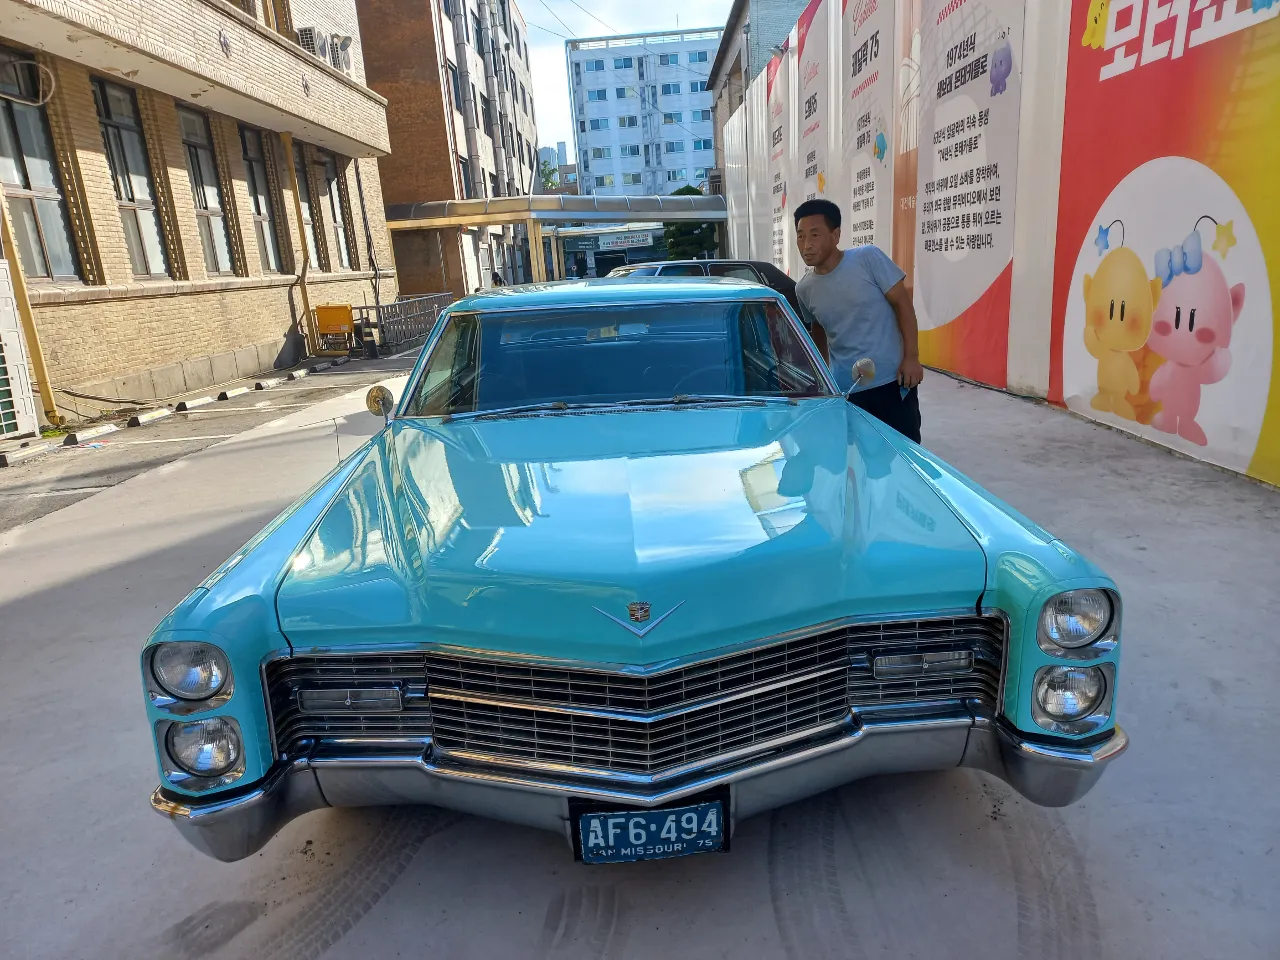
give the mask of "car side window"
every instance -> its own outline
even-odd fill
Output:
[[[663,267],[660,272],[659,276],[701,276],[705,275],[704,271],[701,265],[695,264],[677,264]]]
[[[711,276],[741,279],[754,282],[762,282],[762,277],[751,267],[744,264],[713,264],[708,267]]]
[[[479,322],[475,315],[456,315],[450,317],[428,360],[416,390],[406,412],[408,416],[442,416],[474,409],[478,368]]]

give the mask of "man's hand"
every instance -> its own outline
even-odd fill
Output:
[[[903,360],[898,370],[898,382],[903,388],[912,389],[919,385],[924,375],[924,369],[917,356],[906,356]]]

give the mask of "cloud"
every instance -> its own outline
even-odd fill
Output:
[[[640,3],[617,0],[578,0],[590,15],[569,0],[520,0],[520,9],[529,28],[527,34],[537,112],[539,146],[552,146],[564,140],[572,151],[572,123],[566,68],[565,39],[550,32],[578,37],[598,37],[624,33],[723,27],[733,0],[709,0],[692,8],[679,0],[650,0]]]

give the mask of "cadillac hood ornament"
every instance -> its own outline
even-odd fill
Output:
[[[646,601],[634,601],[626,605],[629,619],[625,620],[597,607],[592,608],[615,623],[627,629],[638,637],[643,637],[682,606],[684,601],[678,603],[665,613],[651,620],[652,608],[651,603]]]
[[[635,623],[643,623],[649,621],[651,614],[651,603],[644,601],[636,601],[628,604],[628,611],[630,620]]]

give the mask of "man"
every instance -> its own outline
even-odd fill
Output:
[[[902,270],[876,246],[870,244],[843,251],[839,248],[841,213],[837,205],[823,198],[806,201],[795,210],[797,245],[803,261],[813,270],[796,284],[803,315],[838,384],[850,401],[919,444],[921,420],[917,389],[924,375],[919,358],[917,320]],[[854,386],[853,364],[866,356],[875,362],[875,377],[868,383]]]

